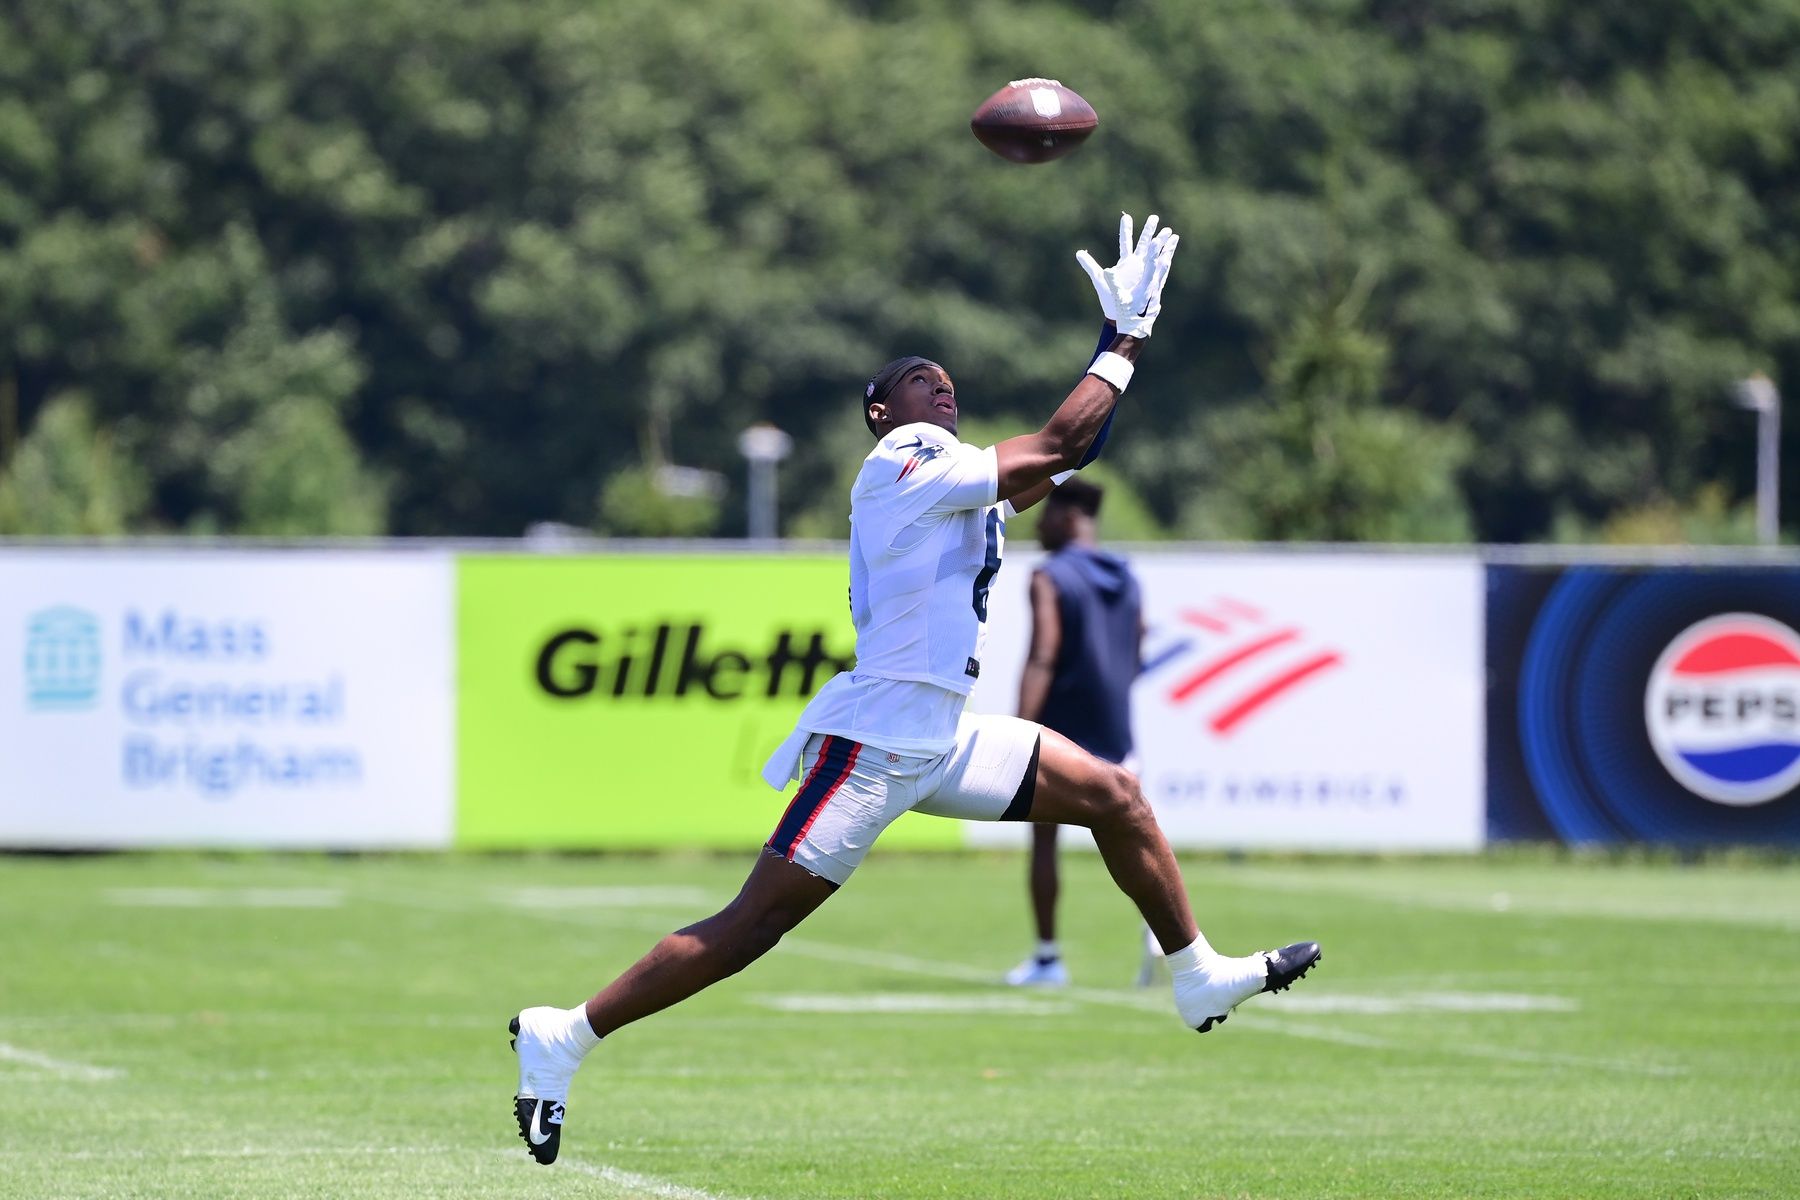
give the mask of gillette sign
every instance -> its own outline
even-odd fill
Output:
[[[433,845],[448,840],[450,685],[447,564],[318,553],[19,551],[0,556],[0,845]]]

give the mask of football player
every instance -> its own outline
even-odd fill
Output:
[[[581,1006],[525,1008],[511,1022],[520,1068],[515,1110],[519,1132],[540,1164],[556,1158],[570,1081],[587,1052],[615,1030],[677,1003],[754,963],[847,881],[883,829],[907,810],[963,819],[1077,824],[1089,829],[1114,880],[1135,905],[1167,954],[1177,1011],[1186,1025],[1205,1033],[1251,995],[1285,988],[1317,962],[1320,948],[1310,941],[1236,958],[1217,953],[1200,934],[1173,854],[1131,772],[1088,753],[1063,736],[1018,717],[965,714],[966,701],[980,668],[990,589],[1002,562],[1006,516],[1029,507],[1098,453],[1161,308],[1161,297],[1179,239],[1152,215],[1135,241],[1129,215],[1121,219],[1118,262],[1104,269],[1084,250],[1076,258],[1095,285],[1107,323],[1102,349],[1041,430],[982,448],[957,440],[959,401],[951,374],[931,360],[907,356],[884,365],[863,391],[863,416],[876,441],[850,493],[850,606],[857,635],[855,668],[833,678],[816,694],[762,773],[778,789],[797,777],[801,783],[735,899],[717,913],[670,934]]]

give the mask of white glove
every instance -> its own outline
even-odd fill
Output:
[[[1136,257],[1133,245],[1133,219],[1130,214],[1121,212],[1119,229],[1119,248],[1117,265],[1109,270],[1102,268],[1087,250],[1079,250],[1076,255],[1077,261],[1088,274],[1096,290],[1105,320],[1116,323],[1119,311],[1115,291],[1122,289],[1129,292],[1141,270],[1141,260]],[[1154,232],[1158,218],[1153,214],[1145,229],[1146,237]]]
[[[1128,214],[1121,214],[1118,264],[1103,269],[1085,249],[1077,252],[1076,259],[1092,280],[1106,319],[1115,323],[1119,334],[1148,339],[1161,305],[1161,295],[1179,237],[1171,228],[1157,232],[1159,217],[1153,214],[1147,220],[1141,235],[1133,246],[1133,218]]]

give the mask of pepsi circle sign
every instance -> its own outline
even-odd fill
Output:
[[[1645,720],[1650,745],[1669,774],[1690,792],[1717,803],[1746,808],[1781,797],[1800,784],[1800,634],[1782,622],[1760,615],[1737,612],[1709,617],[1686,628],[1666,646],[1650,671],[1645,696]]]

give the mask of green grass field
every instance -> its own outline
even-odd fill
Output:
[[[524,1004],[577,1002],[669,928],[704,914],[734,893],[747,859],[188,856],[0,859],[0,1194],[21,1197],[1031,1197],[1797,1196],[1800,1184],[1800,868],[1765,862],[1699,865],[1573,861],[1541,852],[1457,862],[1199,858],[1185,864],[1203,928],[1228,953],[1308,937],[1324,943],[1324,964],[1288,996],[1252,999],[1218,1032],[1192,1035],[1176,1022],[1166,987],[1135,991],[1136,924],[1092,856],[1067,859],[1065,940],[1077,987],[1022,995],[992,983],[1027,947],[1021,863],[1008,857],[910,857],[877,851],[852,883],[774,954],[736,978],[601,1045],[575,1081],[561,1161],[548,1169],[530,1163],[512,1125],[506,1019]]]

